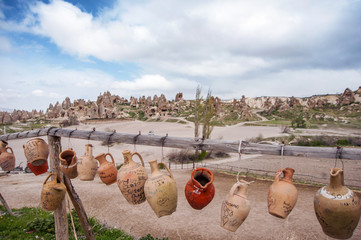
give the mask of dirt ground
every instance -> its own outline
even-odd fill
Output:
[[[225,174],[217,172],[218,165],[226,165],[233,171],[257,169],[269,171],[268,175],[272,177],[279,168],[291,167],[295,169],[295,178],[302,180],[328,182],[330,167],[334,166],[334,159],[314,159],[298,157],[288,157],[257,155],[242,155],[240,160],[237,154],[231,154],[231,158],[202,162],[210,169],[215,172],[215,197],[209,205],[200,211],[192,209],[185,198],[184,189],[187,182],[190,178],[191,168],[181,170],[172,168],[178,188],[178,204],[177,211],[171,215],[159,218],[155,215],[147,202],[134,206],[129,204],[122,195],[116,184],[105,186],[98,177],[93,181],[88,182],[77,179],[71,180],[82,201],[88,216],[93,216],[102,222],[110,226],[119,228],[136,237],[144,236],[149,233],[156,237],[167,237],[171,239],[317,239],[330,239],[323,233],[314,213],[313,202],[314,193],[320,188],[306,185],[296,185],[299,193],[297,204],[287,219],[280,219],[268,214],[267,205],[267,191],[272,181],[257,180],[248,187],[248,195],[252,208],[248,217],[235,233],[230,232],[220,227],[220,212],[222,202],[236,180],[235,176]],[[0,177],[0,192],[6,200],[11,208],[20,208],[25,206],[40,207],[40,194],[43,182],[47,175],[34,176],[33,174],[12,174]],[[75,127],[84,130],[90,130],[94,127],[100,131],[115,131],[125,133],[137,133],[141,131],[146,135],[150,129],[157,135],[165,135],[183,137],[192,137],[194,128],[192,124],[159,123],[133,121],[99,124],[80,125]],[[138,151],[146,162],[155,158],[159,161],[174,149],[146,146],[136,146],[125,144],[116,144],[112,147],[103,146],[100,142],[91,141],[94,147],[93,156],[109,151],[113,156],[117,164],[124,162],[120,151],[127,149],[134,151]],[[221,128],[214,128],[213,139],[236,140],[258,137],[261,133],[264,137],[283,135],[278,127],[248,127],[240,125]],[[361,161],[344,161],[345,167],[345,183],[349,185],[361,186]],[[84,145],[90,142],[83,140],[62,138],[63,150],[72,147],[79,157],[84,154]],[[9,140],[9,146],[13,148],[16,158],[16,165],[26,162],[22,147],[29,139]],[[353,235],[352,239],[361,239],[361,224],[359,224]],[[151,173],[148,166],[147,173]],[[361,135],[358,130],[355,134]],[[314,175],[315,179],[309,177]]]
[[[215,172],[215,179],[214,183],[216,191],[215,196],[211,203],[202,210],[193,210],[185,199],[184,188],[190,177],[191,170],[173,170],[178,190],[178,202],[177,211],[171,215],[157,218],[147,202],[135,206],[128,203],[121,194],[116,184],[105,186],[97,176],[94,181],[81,181],[77,179],[71,180],[82,201],[88,216],[93,216],[109,226],[119,228],[136,237],[144,236],[149,233],[156,237],[167,237],[171,239],[331,239],[324,235],[315,215],[313,207],[313,197],[318,188],[305,185],[296,185],[299,194],[297,204],[287,219],[280,219],[268,214],[266,201],[268,188],[272,182],[268,181],[257,180],[248,187],[248,197],[251,202],[251,210],[248,217],[235,233],[230,232],[220,227],[220,216],[221,204],[231,187],[236,181],[236,176]],[[42,184],[47,174],[36,176],[32,174],[13,174],[0,177],[0,186],[1,192],[11,208],[20,208],[26,206],[36,207],[40,205],[40,195]],[[351,239],[361,239],[361,225],[359,224]]]

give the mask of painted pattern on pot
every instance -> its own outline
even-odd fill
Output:
[[[124,197],[129,203],[134,205],[138,204],[143,203],[146,199],[144,191],[144,185],[148,177],[144,167],[144,163],[142,158],[140,154],[136,152],[132,153],[128,150],[124,150],[122,153],[124,158],[124,163],[118,172],[117,179],[117,184],[121,192]],[[141,166],[139,163],[134,162],[132,158],[135,154],[138,156],[142,164]]]
[[[344,173],[342,169],[338,168],[332,168],[330,171],[330,183],[317,191],[314,198],[314,208],[316,216],[325,234],[333,238],[342,239],[347,239],[352,237],[353,233],[357,226],[361,215],[361,201],[356,194],[345,186],[344,185]]]
[[[68,178],[73,179],[77,177],[78,176],[77,167],[77,159],[75,151],[71,148],[68,149],[63,151],[59,154],[59,158],[60,162],[59,167],[60,171],[62,171]]]
[[[215,192],[215,188],[213,184],[214,179],[214,175],[210,170],[203,168],[198,168],[192,171],[191,178],[185,187],[185,195],[188,202],[192,208],[199,210],[203,208],[209,204],[212,200],[214,196]]]
[[[49,153],[48,145],[43,139],[39,138],[33,138],[35,139],[31,139],[25,144],[23,146],[25,156],[28,162],[34,166],[40,166],[46,163]]]
[[[287,169],[279,170],[276,174],[275,179],[269,189],[268,194],[268,210],[271,215],[281,218],[286,218],[294,207],[297,201],[298,196],[298,192],[295,186],[293,185],[292,180],[294,169],[290,168],[285,168]],[[284,177],[281,180],[280,178],[283,172]]]
[[[109,153],[103,153],[96,156],[95,159],[99,161],[99,167],[97,171],[98,174],[102,182],[106,184],[106,185],[110,185],[116,182],[117,178],[117,169],[116,169],[114,160],[113,156]],[[105,157],[110,156],[112,162],[107,161]]]
[[[232,187],[229,193],[225,199],[222,204],[221,211],[221,227],[222,227],[230,231],[235,232],[239,227],[243,223],[247,217],[250,211],[251,207],[250,202],[247,198],[247,189],[249,182],[242,180],[238,183],[235,183]]]
[[[151,207],[158,217],[169,215],[176,211],[177,205],[177,190],[173,175],[165,163],[157,163],[157,160],[153,160],[149,162],[151,169],[151,174],[145,183],[144,190],[147,201]],[[163,166],[169,172],[166,174],[161,172],[159,166]]]
[[[78,163],[77,167],[78,175],[79,179],[83,181],[90,181],[94,180],[98,167],[98,163],[94,157],[93,154],[93,146],[90,144],[86,144],[85,147],[85,154],[78,159]]]

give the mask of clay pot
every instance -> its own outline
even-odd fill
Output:
[[[90,181],[94,180],[98,167],[98,163],[94,157],[92,151],[92,147],[94,147],[90,144],[86,144],[85,147],[85,154],[81,157],[78,160],[77,170],[79,179],[83,181]]]
[[[77,177],[78,176],[77,167],[77,159],[75,151],[71,150],[73,149],[71,148],[68,149],[63,151],[59,154],[60,163],[59,166],[60,171],[62,171],[68,178],[73,179]]]
[[[29,163],[27,163],[27,165],[29,168],[36,176],[44,173],[48,171],[48,164],[46,161],[46,163],[40,166],[35,166]]]
[[[117,184],[125,199],[131,204],[138,204],[142,203],[146,200],[144,192],[144,185],[148,177],[144,167],[144,163],[142,158],[140,154],[136,152],[132,153],[128,150],[124,150],[122,153],[124,158],[124,163],[118,172],[117,179]],[[138,163],[134,162],[132,158],[135,155],[137,155],[141,161],[142,165]]]
[[[247,198],[247,190],[249,182],[242,180],[238,183],[235,183],[232,187],[229,193],[225,199],[222,204],[221,213],[221,227],[222,227],[234,233],[238,228],[246,219],[250,211],[251,207],[250,202]]]
[[[41,193],[41,208],[46,211],[53,211],[57,209],[61,205],[66,193],[66,187],[61,181],[57,174],[53,174],[49,174],[49,175],[44,182]],[[54,175],[54,179],[52,181],[48,182],[47,182],[50,176],[51,176]]]
[[[103,153],[96,156],[95,159],[99,161],[99,167],[97,171],[98,174],[103,183],[107,184],[105,185],[110,185],[116,182],[117,178],[117,169],[116,169],[114,160],[113,156],[109,153]],[[108,162],[106,159],[106,156],[110,156],[112,160],[112,162]]]
[[[1,142],[0,140],[0,165],[3,171],[10,171],[14,169],[15,167],[15,157],[13,151],[11,147],[7,147],[7,142],[2,140]],[[10,150],[10,152],[7,151]]]
[[[293,185],[292,180],[294,169],[290,168],[287,168],[282,170],[278,170],[274,181],[270,187],[268,193],[268,210],[271,215],[281,218],[286,218],[295,206],[297,200],[298,194],[296,187]],[[281,174],[283,173],[284,177],[280,181]]]
[[[353,233],[359,222],[361,211],[361,201],[356,194],[345,186],[344,185],[344,179],[343,170],[339,168],[332,168],[330,172],[330,183],[317,191],[314,198],[314,207],[317,218],[325,234],[333,238],[342,239],[347,239],[352,237]]]
[[[144,190],[147,201],[155,213],[159,218],[163,216],[170,215],[176,211],[177,205],[177,191],[176,184],[174,180],[173,176],[166,164],[162,163],[157,163],[157,160],[153,160],[149,162],[151,169],[151,175],[147,180],[144,186]],[[163,166],[168,171],[169,175],[161,172],[158,166]]]
[[[48,145],[43,139],[39,138],[33,138],[35,139],[30,139],[27,143],[23,145],[24,153],[26,158],[28,162],[35,166],[39,166],[44,164],[48,161],[47,160],[49,153]]]
[[[188,202],[193,208],[199,210],[205,207],[211,202],[213,198],[215,193],[215,189],[213,183],[214,179],[214,175],[210,170],[203,168],[198,168],[193,171],[190,179],[185,187],[185,195]]]

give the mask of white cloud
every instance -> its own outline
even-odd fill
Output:
[[[11,43],[8,38],[1,36],[0,37],[0,52],[4,51],[7,52],[11,51],[12,50],[12,46]]]
[[[34,90],[32,91],[32,95],[37,96],[39,97],[44,96],[44,91],[39,89]]]

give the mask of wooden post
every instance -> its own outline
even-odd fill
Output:
[[[66,207],[66,203],[65,198],[62,202],[61,206],[54,211],[55,229],[55,234],[56,240],[68,240],[69,238],[68,227]],[[54,170],[62,180],[63,175],[61,171],[58,170],[59,160],[59,155],[61,151],[61,139],[60,137],[52,136],[48,135],[49,153],[50,166],[50,170]]]
[[[90,240],[94,240],[96,239],[92,228],[90,224],[86,213],[82,203],[72,184],[70,179],[65,176],[64,177],[64,183],[66,186],[68,194],[71,200],[79,218],[82,227],[86,237],[86,239]]]
[[[0,199],[3,205],[7,211],[11,216],[15,216],[11,209],[7,204],[5,200],[1,194],[0,192]]]

